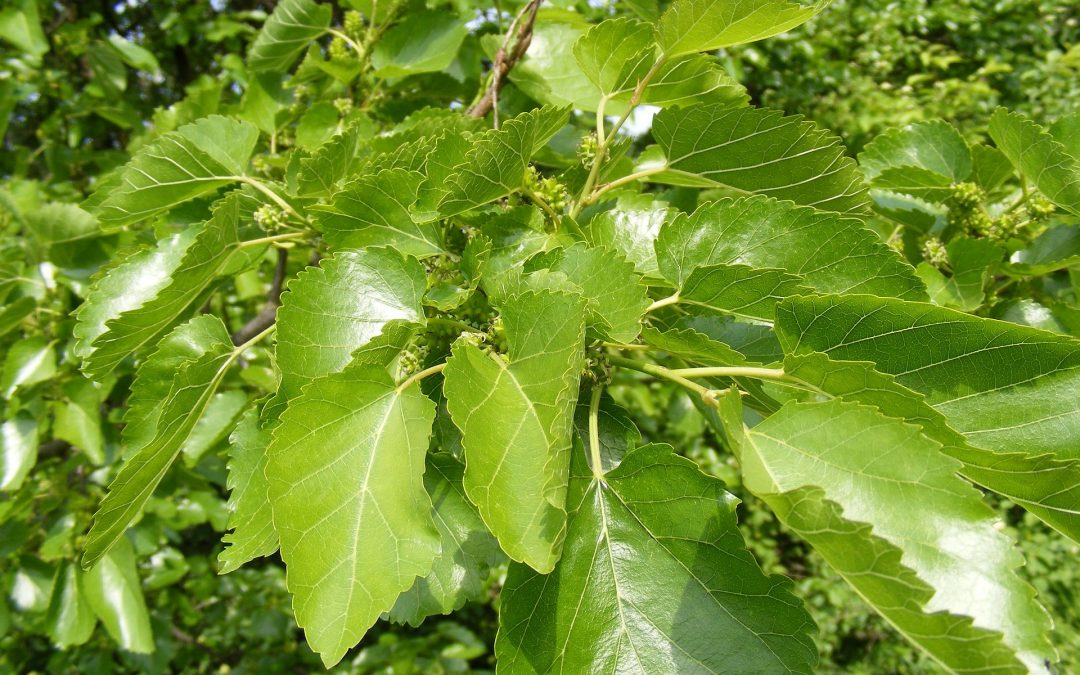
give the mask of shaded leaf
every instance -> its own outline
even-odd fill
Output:
[[[85,594],[89,604],[112,638],[124,650],[137,653],[153,653],[155,646],[150,621],[139,578],[133,548],[126,538],[121,537],[117,544],[101,559],[100,563],[83,575]]]
[[[441,539],[441,551],[434,561],[432,571],[416,581],[412,587],[400,596],[390,613],[390,620],[418,625],[429,615],[447,614],[461,608],[468,601],[477,601],[484,598],[486,581],[490,567],[503,558],[497,542],[487,530],[475,507],[469,502],[462,485],[464,465],[446,453],[435,453],[428,456],[424,482],[433,506],[432,514]]]

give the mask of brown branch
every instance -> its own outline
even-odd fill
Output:
[[[491,83],[483,97],[469,109],[468,114],[476,119],[484,117],[497,106],[498,94],[504,84],[505,78],[514,66],[527,51],[531,41],[535,19],[542,0],[532,0],[521,9],[508,31],[506,39],[496,54],[493,66]],[[514,44],[508,51],[508,46],[512,35],[514,35]],[[517,25],[516,36],[514,32],[514,25]]]
[[[267,302],[257,315],[249,321],[230,337],[235,345],[240,345],[248,341],[272,325],[276,318],[276,313],[280,303],[280,297],[286,274],[288,258],[288,250],[281,247],[278,251],[278,257],[273,279],[267,295]]]

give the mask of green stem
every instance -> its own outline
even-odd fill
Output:
[[[603,385],[599,385],[592,389],[589,410],[589,418],[588,422],[589,432],[590,455],[593,475],[599,481],[603,481],[603,472],[600,448],[599,425],[599,407],[603,390]]]
[[[442,372],[446,367],[446,362],[421,370],[404,380],[396,387],[396,393],[400,394],[412,385],[429,376]]]
[[[665,57],[661,56],[638,83],[628,103],[626,110],[603,139],[598,138],[598,145],[595,157],[590,172],[579,196],[570,212],[571,217],[576,218],[587,202],[587,198],[591,195],[599,176],[601,167],[611,140],[615,137],[631,113],[636,107],[649,83],[666,61]],[[603,124],[602,119],[598,123]]]
[[[608,355],[607,359],[612,365],[637,371],[674,382],[694,392],[708,400],[711,390],[684,377],[667,368],[654,364],[637,361],[614,355]]]
[[[676,304],[680,301],[679,293],[677,292],[670,296],[656,301],[646,308],[646,314],[664,307]]]
[[[236,347],[229,359],[228,363],[232,363],[237,358],[245,351],[275,331],[277,326],[276,324],[273,324],[247,341]]]
[[[341,39],[349,45],[357,54],[358,58],[362,61],[366,58],[366,50],[358,43],[343,32],[329,27],[328,33],[336,37]]]
[[[523,187],[522,192],[532,201],[542,208],[551,218],[556,225],[557,225],[560,219],[560,215],[555,210],[548,202],[527,187]]]
[[[465,332],[481,332],[479,329],[472,326],[459,320],[441,317],[428,317],[426,321],[430,324],[442,325],[454,328],[457,328]]]
[[[584,201],[585,205],[592,204],[601,196],[607,192],[620,186],[661,172],[665,170],[667,166],[661,165],[650,168],[641,170],[612,181],[595,189]]]
[[[234,176],[233,178],[240,182],[247,184],[258,190],[268,197],[286,212],[297,218],[303,222],[308,222],[307,218],[301,215],[286,201],[262,182],[254,178],[247,176]]]
[[[670,371],[685,378],[708,377],[750,377],[758,379],[781,380],[789,380],[793,379],[781,369],[777,369],[758,367],[740,367],[703,367],[674,369]]]
[[[237,245],[240,249],[282,241],[288,241],[302,238],[306,236],[306,233],[300,232],[293,232],[291,233],[279,234],[241,242]]]

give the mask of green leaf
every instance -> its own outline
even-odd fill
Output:
[[[971,146],[973,165],[971,179],[988,192],[996,190],[1008,179],[1014,175],[1014,171],[1011,162],[1000,150],[986,145],[976,144]]]
[[[764,575],[746,548],[736,524],[735,509],[738,502],[718,481],[703,474],[694,463],[673,454],[669,446],[653,445],[633,450],[601,480],[576,479],[587,484],[580,507],[571,518],[564,554],[552,573],[544,576],[521,564],[511,564],[503,594],[496,651],[500,669],[512,672],[772,672],[811,673],[816,659],[812,620],[783,577]]]
[[[423,324],[425,320],[421,302],[426,288],[426,276],[420,262],[386,247],[356,251],[343,251],[321,261],[319,267],[306,269],[292,281],[282,296],[277,323],[277,364],[281,374],[279,392],[287,398],[295,397],[303,386],[314,379],[342,369],[349,363],[352,352],[379,334],[388,321],[401,320]]]
[[[248,403],[247,395],[241,391],[233,390],[214,394],[206,405],[202,415],[180,448],[188,467],[196,467],[205,454],[221,444],[234,428],[239,417]]]
[[[780,270],[767,268],[754,268],[743,265],[708,265],[694,269],[678,293],[679,303],[746,318],[773,321],[776,302],[786,297],[811,292],[803,283],[803,279]]]
[[[90,380],[80,377],[75,377],[64,382],[62,388],[65,400],[59,404],[55,414],[53,433],[55,438],[65,440],[84,452],[93,464],[101,464],[105,461],[104,446],[104,438],[102,429],[101,394]]]
[[[335,136],[339,129],[340,115],[335,105],[328,101],[320,101],[308,107],[301,117],[296,127],[296,143],[298,147],[308,150],[316,149]]]
[[[1027,248],[1018,251],[1011,256],[1005,271],[1022,276],[1036,276],[1048,274],[1080,263],[1080,227],[1067,225],[1059,225],[1047,229],[1034,239]]]
[[[444,217],[449,217],[508,195],[522,187],[525,181],[525,172],[529,161],[568,120],[570,110],[544,107],[527,112],[505,121],[499,129],[492,129],[474,138],[465,162],[449,177],[446,194],[439,203],[439,212]]]
[[[0,377],[0,391],[6,401],[18,390],[27,388],[50,379],[56,375],[57,370],[56,355],[54,344],[43,337],[32,337],[17,342],[9,349],[4,359],[3,371]]]
[[[397,24],[383,35],[376,44],[371,57],[371,62],[375,76],[395,78],[421,73],[443,71],[453,62],[468,31],[464,22],[454,13],[446,10],[410,12]]]
[[[230,437],[230,454],[226,486],[230,493],[227,507],[229,512],[228,527],[231,531],[223,536],[226,546],[219,555],[219,574],[225,574],[258,557],[270,555],[278,549],[278,536],[273,524],[271,506],[268,495],[269,485],[265,472],[270,434],[260,426],[259,409],[257,404],[246,411]]]
[[[860,165],[868,178],[874,179],[890,168],[913,167],[923,169],[948,179],[950,183],[967,180],[972,173],[973,163],[971,150],[961,134],[949,123],[937,120],[912,124],[905,127],[885,131],[868,143],[858,157]]]
[[[83,358],[83,370],[90,378],[99,379],[111,372],[126,358],[157,342],[183,316],[194,311],[204,300],[213,283],[226,271],[240,249],[238,230],[240,193],[232,193],[216,205],[211,218],[200,227],[193,227],[159,243],[155,250],[136,254],[97,280],[77,314],[79,322],[74,331],[77,340],[76,353]]]
[[[1080,215],[1080,160],[1069,154],[1065,146],[1048,133],[1043,128],[1020,113],[1010,112],[1003,108],[998,108],[991,117],[988,131],[998,147],[1009,159],[1022,176],[1035,185],[1046,198],[1075,215]]]
[[[297,179],[297,192],[302,196],[320,194],[328,196],[335,193],[338,183],[344,180],[352,168],[359,147],[366,134],[367,129],[363,123],[358,122],[351,125],[341,133],[333,137],[313,152],[311,156],[300,159],[300,170]]]
[[[632,265],[611,249],[589,247],[582,243],[563,249],[558,249],[529,261],[526,265],[526,271],[532,271],[538,266],[565,277],[579,289],[586,300],[586,325],[590,334],[617,342],[632,342],[639,334],[642,315],[649,303],[645,287]]]
[[[320,653],[327,668],[335,664],[395,602],[398,596],[431,570],[441,542],[431,515],[432,505],[423,484],[424,460],[436,406],[414,385],[401,391],[382,367],[361,364],[313,381],[289,406],[274,431],[265,466],[274,525],[281,539],[281,554],[287,568],[287,585],[294,598],[293,609],[312,649]]]
[[[84,574],[84,589],[89,604],[112,638],[124,650],[137,653],[151,653],[156,649],[147,609],[140,583],[133,548],[126,538],[121,537],[117,544],[101,560],[95,567]]]
[[[521,207],[485,218],[481,230],[481,235],[490,245],[490,253],[478,264],[481,288],[495,304],[505,298],[513,283],[523,272],[524,266],[528,259],[541,252],[552,243],[550,237],[542,231],[543,216],[538,208]]]
[[[158,413],[143,419],[143,424],[153,422],[153,435],[146,429],[131,434],[146,442],[130,455],[110,485],[108,494],[101,502],[86,541],[82,565],[89,570],[122,538],[125,531],[139,516],[144,506],[178,455],[220,383],[228,367],[239,354],[220,320],[210,315],[202,315],[175,329],[141,368],[133,389],[147,387],[157,392],[166,392],[162,398],[152,398]],[[213,336],[199,356],[192,359],[191,344],[207,333]],[[176,364],[175,370],[163,376],[162,363]],[[147,381],[154,376],[164,378],[158,381]]]
[[[619,199],[615,207],[598,214],[589,222],[587,232],[590,242],[598,246],[606,246],[617,251],[634,264],[638,273],[651,279],[662,278],[657,263],[654,243],[665,220],[675,217],[676,213],[666,202],[656,201],[644,196],[633,196]]]
[[[48,260],[58,266],[69,268],[91,268],[108,260],[110,251],[104,244],[113,238],[103,238],[96,219],[92,215],[75,204],[63,203],[49,203],[26,213],[27,228],[44,252]]]
[[[590,27],[577,12],[573,14],[547,9],[539,9],[527,52],[508,74],[509,79],[521,90],[536,101],[553,106],[573,106],[583,110],[595,110],[602,93],[583,71],[574,54],[574,46]],[[492,40],[484,44],[488,57],[492,59],[502,42],[496,35]]]
[[[332,16],[332,6],[319,4],[311,0],[282,0],[265,22],[250,49],[248,56],[248,66],[255,71],[269,71],[286,72],[311,42],[327,32]]]
[[[331,205],[312,208],[317,214],[317,224],[327,243],[334,249],[389,246],[404,254],[422,258],[443,252],[439,224],[434,221],[419,223],[414,219],[410,208],[416,201],[424,176],[418,172],[401,169],[391,169],[361,176],[351,181],[345,189],[335,194]]]
[[[790,403],[744,434],[740,419],[725,418],[731,435],[736,438],[746,486],[776,509],[781,518],[812,543],[823,542],[818,550],[872,605],[907,637],[955,672],[996,668],[1004,672],[1023,672],[1013,653],[1033,671],[1044,672],[1043,662],[1057,660],[1046,636],[1050,618],[1034,599],[1034,591],[1013,570],[1023,562],[1011,541],[995,527],[994,513],[982,503],[979,493],[955,474],[961,464],[941,453],[941,445],[921,434],[919,428],[885,416],[872,407],[835,400],[817,403]],[[879,554],[873,561],[858,560],[867,544]],[[1002,634],[1007,650],[995,643],[993,630]],[[870,524],[871,531],[858,527],[857,523]],[[972,616],[973,626],[961,619]]]
[[[4,420],[0,427],[0,442],[2,449],[0,479],[0,491],[15,491],[20,487],[37,460],[39,435],[37,422],[29,414],[20,412]]]
[[[801,278],[806,286],[819,291],[846,293],[864,293],[922,299],[925,294],[911,267],[889,248],[858,219],[825,213],[762,197],[731,199],[702,205],[692,215],[680,214],[663,225],[656,243],[657,257],[661,271],[676,287],[684,287],[697,268],[715,265],[739,265],[780,270]]]
[[[0,10],[0,37],[9,42],[24,52],[36,58],[40,57],[49,51],[49,41],[42,30],[39,18],[39,14],[36,0],[17,0]]]
[[[695,54],[677,58],[664,63],[646,87],[640,102],[660,107],[687,106],[699,103],[711,103],[725,108],[742,107],[748,104],[750,98],[745,88],[722,67],[715,57]],[[631,89],[615,99],[616,103],[628,103],[633,94]],[[615,105],[610,112],[617,112],[621,106]]]
[[[931,299],[934,303],[970,312],[980,308],[985,298],[984,288],[1004,254],[1003,248],[988,239],[978,239],[967,237],[955,237],[947,246],[948,260],[952,274],[947,280],[938,270],[925,263],[919,265],[917,272],[926,285]]]
[[[651,26],[628,16],[605,20],[591,27],[573,44],[573,53],[581,70],[599,89],[605,97],[624,92],[631,92],[645,76],[656,61],[656,47]]]
[[[872,180],[871,186],[876,189],[911,195],[927,202],[940,204],[946,202],[952,195],[952,189],[953,181],[948,177],[920,167],[906,166],[886,168]]]
[[[124,416],[124,428],[122,434],[122,444],[125,456],[130,456],[133,452],[149,443],[156,436],[158,419],[164,402],[169,396],[175,373],[187,364],[198,360],[222,346],[223,338],[220,322],[208,316],[201,316],[182,325],[165,336],[158,344],[154,352],[140,364],[131,387]]]
[[[969,479],[1022,505],[1067,536],[1080,542],[1080,514],[1076,506],[1080,501],[1080,460],[1060,461],[1050,455],[1030,456],[1020,453],[995,452],[971,446],[963,436],[951,428],[943,415],[928,405],[923,396],[897,383],[892,376],[877,372],[870,362],[835,361],[818,352],[802,356],[788,356],[784,362],[784,372],[812,388],[830,395],[876,407],[885,415],[900,418],[921,428],[926,436],[941,444],[945,453],[965,463],[961,473]]]
[[[732,108],[725,104],[710,104],[663,110],[653,120],[653,135],[666,157],[658,167],[648,161],[642,169],[664,170],[650,179],[657,182],[704,187],[729,187],[741,192],[754,192],[822,209],[843,212],[865,210],[868,200],[865,187],[855,162],[846,156],[837,137],[798,116],[785,117],[780,111],[754,108]]]
[[[642,329],[642,339],[648,344],[674,357],[707,366],[718,366],[741,365],[748,363],[747,358],[726,343],[712,338],[705,334],[690,328],[674,328],[663,331],[653,327],[647,326]]]
[[[55,645],[61,649],[65,649],[85,643],[90,637],[96,623],[96,618],[85,596],[82,575],[77,566],[65,561],[58,569],[46,618],[49,635]]]
[[[434,561],[431,572],[417,580],[411,588],[400,596],[390,613],[390,620],[418,625],[429,615],[448,614],[461,608],[468,601],[476,601],[484,598],[486,581],[490,568],[503,558],[497,542],[487,530],[475,507],[469,502],[462,484],[465,466],[446,453],[435,453],[428,456],[424,482],[433,506],[432,514],[441,539],[441,551]]]
[[[4,306],[0,311],[0,337],[17,328],[22,322],[25,319],[33,313],[37,305],[33,298],[29,297],[21,297]]]
[[[1080,112],[1073,112],[1058,118],[1050,127],[1049,132],[1053,138],[1064,146],[1066,152],[1080,162]]]
[[[828,0],[819,0],[808,6],[786,0],[674,0],[659,19],[656,30],[657,41],[664,55],[670,57],[697,52],[706,52],[764,39],[787,31],[806,22],[830,4]]]
[[[116,50],[127,65],[137,70],[141,70],[154,75],[160,74],[160,66],[153,53],[139,45],[118,35],[114,34],[107,37],[108,43]]]
[[[975,446],[1003,452],[1022,452],[1033,455],[1051,453],[1062,459],[1080,458],[1080,342],[1064,336],[925,304],[867,296],[823,296],[787,299],[778,306],[776,328],[785,352],[799,354],[818,350],[837,360],[874,362],[878,370],[894,375],[898,383],[927,396],[927,401]]]
[[[507,555],[542,572],[549,572],[557,561],[564,534],[566,497],[573,411],[585,355],[583,350],[585,302],[579,297],[552,291],[538,291],[509,299],[500,312],[509,349],[509,362],[498,354],[486,354],[475,345],[458,339],[446,368],[444,390],[451,416],[463,434],[466,463],[464,489]]]
[[[157,215],[183,202],[215,191],[222,186],[244,179],[245,170],[259,136],[258,128],[249,123],[217,115],[213,115],[163,135],[153,142],[142,147],[120,173],[116,184],[106,183],[89,200],[101,200],[94,211],[105,229],[117,229]]]

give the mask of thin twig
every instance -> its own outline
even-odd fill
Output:
[[[496,107],[499,93],[509,72],[525,53],[531,42],[535,19],[542,0],[531,0],[522,9],[511,25],[503,44],[497,52],[492,69],[491,82],[483,97],[470,108],[468,113],[472,118],[483,118]],[[513,46],[509,47],[511,35],[515,35]],[[516,34],[513,32],[516,25]]]
[[[232,340],[235,345],[243,344],[266,329],[274,323],[286,274],[288,255],[288,249],[279,249],[277,262],[272,282],[267,295],[267,302],[258,314],[232,335]]]

